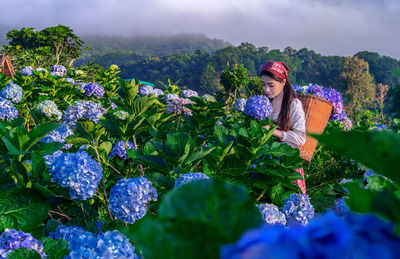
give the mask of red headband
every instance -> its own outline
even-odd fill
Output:
[[[290,69],[287,65],[282,62],[274,61],[270,61],[263,65],[262,71],[268,71],[282,79],[284,79],[288,80],[288,72]]]

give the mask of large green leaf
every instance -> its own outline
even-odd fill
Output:
[[[187,164],[189,164],[200,159],[201,159],[206,156],[213,151],[214,148],[210,148],[210,149],[203,151],[196,152],[189,156],[185,162]]]
[[[48,215],[49,206],[48,202],[34,192],[28,189],[14,188],[0,193],[0,233],[6,228],[20,229],[26,232],[32,233],[32,230],[37,230],[38,227],[44,229],[44,222]]]
[[[49,134],[51,132],[59,127],[60,127],[61,124],[59,123],[50,122],[48,123],[42,124],[35,127],[28,133],[29,138],[29,142],[25,143],[27,144],[23,146],[24,150],[28,150],[31,148],[36,144],[43,138]]]
[[[376,172],[384,175],[400,185],[400,136],[396,134],[388,132],[366,131],[332,131],[326,134],[312,136],[319,140],[325,147],[347,157],[354,159],[375,171]]]
[[[162,200],[157,218],[147,217],[139,229],[134,233],[137,246],[146,258],[219,258],[219,249],[221,245],[235,242],[245,230],[258,226],[263,221],[261,216],[244,188],[229,184],[223,181],[210,179],[195,181],[184,185],[166,194]]]
[[[41,259],[41,256],[36,251],[32,249],[29,249],[22,247],[13,251],[7,255],[7,259],[25,259],[29,258],[30,259]]]
[[[46,254],[48,258],[61,259],[68,255],[70,251],[69,250],[69,244],[66,240],[61,238],[62,239],[55,240],[51,238],[45,237],[40,240],[42,243],[44,247],[44,251]]]

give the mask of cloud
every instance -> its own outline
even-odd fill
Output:
[[[39,29],[60,24],[68,25],[79,35],[119,35],[128,36],[142,34],[167,34],[185,32],[204,33],[210,37],[224,39],[237,45],[243,42],[251,42],[258,46],[282,49],[289,45],[297,49],[304,47],[329,55],[352,55],[362,50],[374,51],[400,59],[400,49],[397,44],[400,39],[400,21],[397,17],[400,12],[400,2],[396,0],[283,0],[279,1],[267,0],[204,0],[200,1],[178,0],[149,0],[145,1],[129,0],[71,0],[67,1],[49,0],[0,0],[0,24],[7,29],[26,27],[34,27]]]

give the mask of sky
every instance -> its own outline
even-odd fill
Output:
[[[297,49],[308,48],[324,55],[352,56],[360,51],[371,51],[400,60],[400,0],[202,0],[198,1],[188,0],[70,0],[66,1],[54,0],[0,0],[0,32],[4,33],[11,29],[19,29],[23,27],[32,27],[40,29],[61,24],[68,26],[79,36],[96,35],[116,35],[123,36],[146,35],[167,35],[181,33],[202,33],[211,38],[222,39],[236,45],[248,41],[258,47],[266,47],[283,50],[287,45]]]

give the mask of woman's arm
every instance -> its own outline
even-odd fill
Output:
[[[291,111],[292,130],[288,131],[283,131],[276,128],[272,135],[279,138],[284,143],[286,143],[295,148],[298,148],[304,145],[306,138],[305,120],[305,116],[301,101],[297,99],[294,99],[291,106],[290,113]],[[267,126],[266,128],[267,130],[271,127]]]

